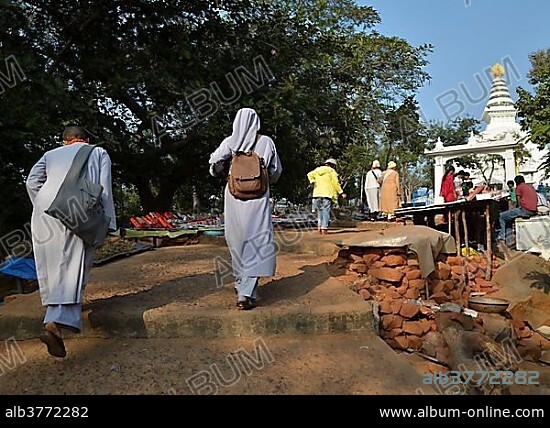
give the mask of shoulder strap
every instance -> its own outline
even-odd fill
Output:
[[[91,153],[96,146],[87,144],[80,148],[74,158],[69,171],[66,179],[73,180],[78,179],[83,169],[86,164]]]
[[[254,152],[255,146],[256,148],[257,143],[261,137],[262,135],[258,133],[257,133],[255,141],[253,145],[250,150],[252,152]]]

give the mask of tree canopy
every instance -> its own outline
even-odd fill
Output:
[[[519,99],[516,104],[519,112],[520,122],[524,130],[529,132],[529,138],[542,149],[546,148],[550,149],[550,49],[544,49],[531,54],[530,59],[532,67],[529,73],[529,82],[534,86],[534,94],[522,88],[518,88]],[[550,173],[550,153],[543,165],[547,173]]]
[[[4,231],[30,214],[24,188],[25,174],[44,151],[59,143],[63,126],[72,123],[82,124],[93,135],[92,141],[106,147],[114,163],[113,172],[120,188],[136,189],[143,210],[170,210],[176,193],[189,196],[194,187],[202,197],[221,193],[221,183],[208,176],[207,157],[230,132],[233,115],[240,107],[255,107],[262,121],[262,132],[274,138],[285,169],[274,195],[300,201],[307,195],[306,173],[327,156],[345,158],[355,151],[373,159],[383,144],[390,155],[405,156],[407,144],[417,145],[409,134],[406,144],[396,128],[400,111],[416,120],[414,93],[429,78],[423,69],[432,46],[413,47],[404,39],[380,35],[375,29],[381,18],[374,9],[349,0],[286,0],[282,1],[222,0],[211,2],[187,0],[114,2],[106,0],[18,0],[0,3],[0,59],[14,58],[26,77],[0,94],[2,159],[3,199],[11,200],[11,212],[1,211],[0,220]]]

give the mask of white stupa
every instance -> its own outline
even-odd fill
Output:
[[[506,81],[504,78],[505,70],[499,63],[492,67],[493,81],[489,99],[483,113],[482,119],[487,123],[487,127],[481,134],[481,141],[510,141],[521,142],[530,156],[529,158],[515,160],[516,167],[515,172],[524,176],[526,181],[536,186],[544,181],[544,172],[538,170],[544,160],[547,150],[541,150],[527,138],[527,133],[523,132],[517,120],[517,111],[515,104],[510,95]],[[498,167],[493,174],[493,182],[504,182],[509,179],[506,175],[503,167]]]
[[[482,120],[487,123],[486,129],[478,135],[472,134],[465,145],[445,146],[439,142],[433,150],[426,151],[426,154],[435,158],[435,189],[440,189],[445,163],[461,156],[476,154],[495,154],[501,156],[504,160],[504,165],[498,165],[491,176],[491,183],[502,184],[504,188],[506,181],[511,180],[519,173],[525,177],[526,182],[536,185],[544,182],[544,172],[538,170],[547,153],[547,149],[541,150],[527,139],[527,134],[522,130],[517,120],[517,110],[510,95],[507,83],[504,77],[505,71],[503,65],[495,64],[492,69],[493,80],[489,99],[483,113]],[[513,152],[520,148],[520,142],[524,145],[525,150],[530,154],[530,158],[517,160]],[[482,171],[470,170],[471,177],[482,178]],[[459,169],[463,169],[455,165]]]

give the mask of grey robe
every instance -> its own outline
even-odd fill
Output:
[[[239,200],[233,197],[226,186],[225,193],[224,213],[225,221],[225,237],[231,254],[233,273],[235,278],[270,276],[274,275],[276,267],[276,248],[274,242],[269,189],[262,198],[245,201]],[[276,183],[283,170],[273,140],[266,136],[262,136],[257,142],[253,151],[263,158],[268,170],[271,183]],[[211,174],[216,176],[222,173],[223,169],[222,165],[223,161],[230,158],[234,152],[230,147],[235,147],[235,141],[228,136],[211,156],[209,161]],[[241,146],[238,150],[249,147]],[[254,129],[251,134],[255,135],[256,131]]]
[[[55,219],[44,212],[48,208],[55,197],[67,173],[78,150],[85,143],[75,143],[70,145],[60,147],[45,153],[30,171],[26,184],[28,193],[33,204],[31,226],[34,254],[41,297],[43,305],[68,304],[82,303],[84,292],[93,260],[93,248],[86,246],[82,240],[67,229],[59,220]],[[106,150],[97,146],[89,157],[86,174],[89,180],[102,185],[104,189],[102,198],[106,213],[110,220],[110,229],[116,230],[116,219],[112,195],[111,176],[111,162]]]

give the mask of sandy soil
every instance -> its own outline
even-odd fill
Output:
[[[309,336],[212,339],[206,340],[201,338],[183,339],[72,338],[67,340],[68,357],[63,360],[52,358],[38,340],[19,341],[12,361],[16,367],[0,366],[0,394],[191,394],[195,393],[240,394],[414,394],[420,389],[425,395],[435,392],[429,385],[422,385],[422,374],[435,368],[420,357],[396,353],[374,334],[366,332]],[[182,305],[219,305],[235,310],[232,293],[219,293],[213,270],[216,257],[221,256],[227,259],[227,250],[221,246],[197,245],[192,247],[163,249],[121,260],[93,270],[87,297],[88,302],[114,301],[125,298],[133,299],[132,303],[158,307],[177,300]],[[311,255],[286,254],[280,260],[277,276],[263,281],[260,293],[265,303],[276,307],[291,304],[294,298],[307,298],[311,287],[325,280],[326,270],[316,268],[331,258]],[[540,370],[543,386],[534,389],[514,388],[514,393],[549,394],[550,368],[525,362],[525,370]],[[272,290],[274,285],[287,287],[289,299],[281,300]],[[5,357],[8,348],[0,341],[0,356]],[[124,265],[124,278],[120,273]]]

